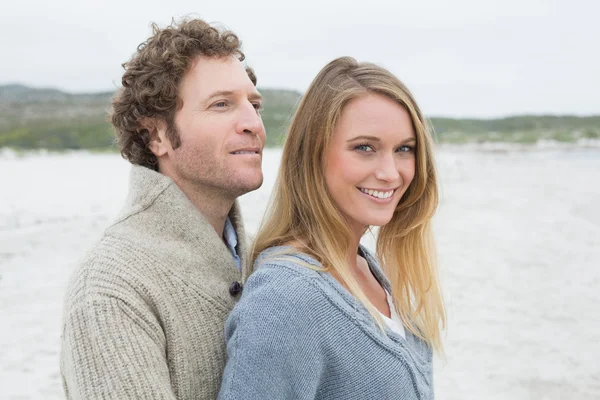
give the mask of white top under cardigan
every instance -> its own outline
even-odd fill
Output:
[[[401,336],[406,339],[405,329],[404,328],[401,320],[394,306],[392,298],[386,290],[386,295],[387,301],[390,311],[390,318],[381,313],[380,314],[383,318],[384,321],[389,328],[393,331]]]

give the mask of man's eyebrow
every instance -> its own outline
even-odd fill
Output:
[[[254,100],[261,100],[263,99],[262,95],[258,92],[254,92],[249,95],[249,99]]]
[[[230,96],[235,93],[234,92],[229,90],[221,90],[211,93],[208,97],[207,95],[207,100],[209,100],[215,97],[224,96]]]
[[[216,97],[218,97],[225,96],[225,97],[234,95],[241,92],[235,92],[237,91],[228,90],[220,90],[212,93],[205,99],[210,100]],[[261,94],[257,92],[253,92],[247,97],[252,100],[262,100],[262,96]]]

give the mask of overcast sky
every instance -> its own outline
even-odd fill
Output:
[[[210,22],[216,22],[235,31],[242,40],[248,62],[257,72],[260,87],[287,88],[304,91],[317,72],[329,61],[337,56],[350,55],[362,61],[371,61],[390,69],[412,90],[425,113],[430,116],[475,117],[495,117],[516,114],[600,114],[600,2],[593,0],[507,0],[497,1],[475,0],[388,0],[346,1],[304,0],[292,2],[281,0],[228,1],[148,0],[140,1],[16,0],[0,6],[0,83],[21,83],[34,86],[52,87],[73,92],[114,90],[119,84],[122,73],[121,63],[128,60],[137,47],[150,33],[149,23],[153,21],[163,26],[175,18],[192,13]]]

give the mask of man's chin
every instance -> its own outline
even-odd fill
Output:
[[[263,181],[263,177],[262,176],[251,179],[245,179],[241,181],[234,187],[232,187],[232,191],[236,193],[236,198],[247,193],[254,191],[258,189],[262,186]]]
[[[261,175],[260,179],[258,179],[250,184],[246,187],[248,193],[249,192],[259,189],[262,185],[263,183],[263,179]]]

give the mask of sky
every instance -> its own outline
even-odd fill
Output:
[[[509,0],[497,1],[475,0],[386,0],[350,1],[304,0],[292,2],[281,0],[228,1],[154,0],[137,1],[23,0],[0,5],[0,84],[19,83],[37,87],[51,87],[75,93],[114,90],[118,87],[123,70],[121,66],[151,33],[150,22],[165,26],[183,16],[192,15],[232,30],[241,38],[247,61],[256,71],[260,88],[283,88],[304,91],[321,68],[334,58],[345,55],[384,66],[399,77],[412,91],[425,115],[432,116],[487,118],[527,114],[566,114],[585,115],[600,114],[600,2],[593,0]]]

